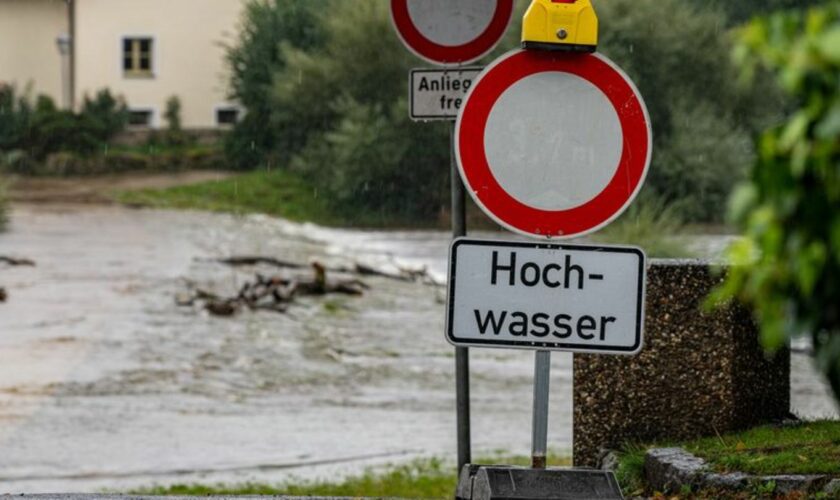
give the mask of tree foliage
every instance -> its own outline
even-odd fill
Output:
[[[226,149],[232,164],[240,168],[254,168],[272,155],[281,154],[286,161],[289,136],[285,133],[293,129],[294,122],[284,121],[273,114],[270,97],[276,74],[285,67],[285,50],[292,48],[307,50],[318,46],[323,42],[322,23],[319,16],[327,0],[253,0],[246,5],[242,20],[239,38],[235,45],[228,48],[227,61],[231,74],[230,89],[231,97],[239,102],[247,109],[247,113],[228,138]]]
[[[338,0],[258,0],[249,4],[239,44],[230,51],[229,60],[233,73],[233,94],[249,110],[245,118],[235,129],[226,148],[233,162],[245,168],[268,164],[302,172],[339,206],[397,211],[402,214],[431,215],[445,204],[448,149],[446,126],[411,123],[405,115],[407,69],[424,65],[404,49],[390,26],[387,0],[349,2]],[[677,216],[692,221],[718,221],[732,186],[744,178],[754,155],[752,136],[783,115],[787,103],[770,80],[760,80],[750,89],[739,88],[730,56],[730,23],[723,10],[692,5],[692,0],[613,0],[597,4],[602,22],[601,50],[623,67],[638,84],[650,108],[654,131],[655,151],[647,193],[672,206]],[[520,11],[504,41],[489,59],[518,46]],[[528,2],[518,2],[521,11]]]
[[[425,217],[436,214],[444,204],[448,175],[449,150],[445,125],[438,124],[415,124],[408,119],[406,78],[413,59],[397,40],[391,26],[387,2],[336,2],[330,17],[324,20],[325,46],[313,51],[285,47],[286,68],[277,75],[272,102],[277,118],[284,122],[295,121],[294,129],[286,132],[301,148],[297,151],[292,147],[291,167],[315,182],[337,207],[368,211],[382,211],[391,215],[411,217]]]
[[[746,233],[745,238],[731,249],[731,257],[737,264],[716,298],[738,297],[754,306],[765,346],[777,350],[790,338],[810,333],[818,355],[820,367],[828,377],[836,395],[840,398],[840,282],[837,278],[840,274],[840,4],[836,3],[806,13],[780,14],[751,22],[741,33],[737,55],[747,78],[754,78],[763,68],[772,71],[782,88],[795,99],[796,109],[783,123],[766,131],[758,143],[759,155],[748,182],[737,191],[732,203],[733,216]]]
[[[4,180],[0,177],[0,232],[3,232],[6,228],[8,221],[8,209],[6,195],[6,185]]]
[[[597,4],[602,21],[600,50],[618,63],[637,84],[649,107],[654,133],[654,157],[646,188],[676,210],[685,219],[695,221],[713,221],[722,218],[722,210],[732,185],[743,178],[753,157],[752,134],[771,120],[774,113],[781,105],[769,84],[741,90],[736,83],[736,72],[730,62],[731,43],[724,16],[720,11],[698,9],[680,0],[614,0]]]
[[[817,5],[824,2],[824,0],[713,0],[689,0],[697,6],[706,8],[710,7],[719,9],[726,14],[731,24],[741,24],[754,16],[776,11],[787,10],[801,9]]]

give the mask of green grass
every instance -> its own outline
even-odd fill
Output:
[[[271,495],[316,496],[380,497],[425,498],[452,498],[457,485],[457,475],[452,464],[438,459],[426,459],[412,462],[406,465],[395,466],[381,470],[369,470],[363,474],[335,482],[323,481],[288,481],[278,485],[256,484],[226,485],[178,485],[167,487],[156,487],[133,492],[132,494],[205,496],[210,495]],[[529,465],[529,457],[496,457],[478,460],[481,463],[487,463],[515,465]],[[551,465],[569,465],[569,460],[553,455],[548,459]]]
[[[789,427],[761,427],[743,433],[715,438],[710,438],[694,441],[685,445],[687,450],[709,461],[717,469],[722,472],[738,471],[758,475],[789,474],[830,474],[840,477],[840,421],[821,421]]]
[[[688,249],[680,242],[679,237],[685,235],[685,226],[680,217],[671,209],[660,201],[647,198],[640,198],[617,221],[594,235],[592,240],[609,244],[626,244],[642,247],[650,258],[686,258],[692,256]]]
[[[332,208],[325,197],[319,195],[318,190],[297,175],[283,170],[259,170],[222,180],[164,189],[151,189],[135,191],[121,191],[114,194],[115,200],[130,205],[163,208],[206,210],[239,214],[258,213],[281,217],[298,222],[310,222],[330,226],[381,227],[437,227],[441,221],[419,221],[396,217],[382,213],[345,213]],[[689,257],[690,253],[678,240],[685,233],[684,225],[674,212],[655,200],[640,200],[620,219],[594,236],[594,240],[601,243],[637,245],[645,249],[649,257]],[[485,220],[473,214],[473,219]],[[485,221],[486,227],[495,227]],[[485,227],[479,222],[476,227]]]
[[[151,189],[132,191],[119,191],[111,195],[117,201],[128,205],[159,208],[190,209],[243,214],[258,213],[281,217],[298,222],[311,222],[328,226],[357,227],[432,227],[434,222],[412,221],[382,213],[348,213],[334,209],[316,188],[295,174],[280,170],[259,170],[226,179],[164,189]]]
[[[164,189],[150,189],[135,191],[121,191],[114,194],[115,199],[120,202],[132,205],[160,208],[193,209],[243,214],[248,213],[260,213],[282,217],[296,221],[308,221],[329,225],[341,224],[342,217],[330,210],[325,200],[319,197],[317,191],[295,175],[282,171],[270,171],[260,170],[226,179]]]
[[[627,496],[639,496],[647,491],[644,476],[644,458],[647,448],[679,446],[708,461],[712,468],[719,472],[741,472],[754,475],[811,474],[827,474],[840,478],[840,421],[816,421],[787,427],[771,426],[759,427],[748,431],[709,438],[700,439],[684,443],[661,443],[649,446],[627,446],[623,452],[616,475]]]

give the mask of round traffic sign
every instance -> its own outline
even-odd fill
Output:
[[[628,76],[609,59],[599,54],[579,54],[538,51],[515,50],[496,60],[474,82],[461,109],[456,125],[455,150],[461,176],[474,200],[485,213],[506,228],[518,233],[539,238],[572,238],[591,233],[608,225],[630,205],[643,185],[651,161],[652,134],[648,112],[640,93]]]
[[[439,66],[466,64],[479,59],[491,51],[502,38],[511,20],[513,11],[513,0],[391,0],[391,10],[392,20],[398,34],[406,46],[419,57]]]

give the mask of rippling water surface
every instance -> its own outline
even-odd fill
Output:
[[[361,298],[337,297],[300,300],[286,316],[269,312],[245,313],[231,319],[214,318],[197,308],[178,308],[173,298],[191,284],[231,295],[256,272],[278,273],[271,268],[230,269],[211,260],[232,255],[269,255],[304,263],[314,259],[336,266],[360,261],[386,270],[396,265],[425,266],[437,281],[445,277],[448,236],[445,232],[380,232],[325,229],[266,217],[77,206],[40,206],[16,205],[9,232],[0,236],[0,254],[35,259],[37,267],[0,268],[0,283],[11,297],[0,309],[0,492],[92,491],[174,483],[268,481],[358,472],[369,466],[432,455],[451,456],[455,450],[453,351],[443,338],[443,289],[434,285],[365,277],[372,290]],[[473,439],[476,454],[502,449],[519,454],[529,453],[532,353],[478,349],[472,353]],[[571,447],[571,356],[553,356],[550,446],[561,452]],[[807,417],[838,414],[805,357],[794,356],[793,408]],[[724,240],[707,238],[696,244],[710,252],[718,251]]]

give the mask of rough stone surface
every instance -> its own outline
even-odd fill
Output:
[[[831,480],[824,488],[823,492],[830,496],[830,498],[840,498],[840,479]]]
[[[606,471],[616,471],[619,465],[620,460],[618,455],[615,451],[609,450],[604,450],[600,453],[599,460],[598,469]]]
[[[763,476],[758,480],[765,484],[772,482],[775,483],[775,493],[783,495],[788,495],[795,492],[816,493],[820,491],[829,481],[828,477],[820,475],[777,475],[775,476]]]
[[[775,494],[787,496],[794,493],[813,494],[821,492],[828,493],[830,499],[840,493],[840,484],[832,486],[833,483],[840,483],[840,478],[832,481],[828,475],[786,475],[756,476],[738,472],[722,474],[711,471],[704,460],[680,448],[662,448],[649,450],[645,457],[644,471],[648,483],[654,490],[666,492],[680,491],[683,486],[690,486],[695,489],[734,491],[743,491],[752,485],[765,485],[771,483],[775,485]]]
[[[655,491],[666,491],[679,490],[682,485],[698,485],[702,476],[708,469],[706,462],[680,448],[651,449],[646,455],[644,469],[647,482]]]
[[[700,487],[705,489],[726,490],[741,490],[747,487],[752,479],[752,477],[743,473],[730,473],[726,474],[710,473],[702,476]]]
[[[789,415],[790,397],[790,352],[782,351],[772,360],[767,359],[758,342],[757,330],[749,312],[740,306],[732,306],[710,313],[703,312],[703,304],[709,292],[722,281],[722,275],[701,261],[654,261],[649,265],[645,323],[645,346],[637,357],[574,355],[574,461],[576,466],[597,467],[599,448],[618,448],[625,442],[654,442],[658,440],[685,440],[739,430],[784,419]]]

